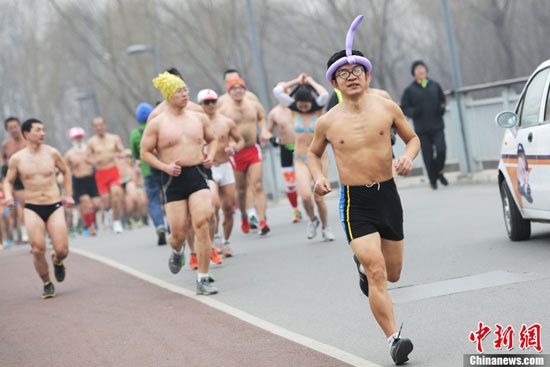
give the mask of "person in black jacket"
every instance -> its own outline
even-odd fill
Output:
[[[426,65],[423,61],[419,60],[412,63],[411,72],[415,79],[405,90],[402,96],[401,103],[401,107],[405,114],[413,119],[415,130],[420,139],[423,159],[432,189],[437,189],[437,183],[438,179],[444,186],[449,185],[442,172],[444,168],[446,156],[446,146],[444,134],[444,125],[443,116],[445,112],[445,97],[439,83],[427,78],[428,69]]]

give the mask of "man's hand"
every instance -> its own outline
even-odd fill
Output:
[[[323,196],[331,192],[332,190],[330,183],[326,177],[322,176],[315,181],[315,184],[314,189],[315,193],[321,196]]]
[[[72,208],[75,204],[75,202],[72,196],[65,196],[63,199],[64,205],[68,208]]]
[[[229,145],[229,146],[225,148],[225,152],[227,156],[234,156],[236,153],[236,147],[233,145]]]
[[[162,170],[166,173],[171,176],[179,176],[181,172],[181,166],[179,165],[179,161],[176,161],[168,165],[165,165],[165,168]]]
[[[6,196],[5,201],[4,199],[4,204],[9,207],[12,208],[13,208],[14,204],[14,200],[12,196]]]
[[[411,172],[413,168],[413,164],[411,159],[408,156],[404,155],[395,161],[394,165],[396,172],[399,176],[406,176]]]
[[[262,129],[260,136],[260,142],[262,145],[268,142],[272,135],[266,128]]]
[[[202,165],[206,168],[210,168],[212,167],[214,162],[213,161],[213,157],[207,155],[204,159],[202,163]]]

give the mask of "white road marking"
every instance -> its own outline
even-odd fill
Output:
[[[212,298],[202,296],[198,296],[193,292],[189,290],[152,276],[120,263],[105,257],[97,255],[85,250],[79,249],[73,247],[70,251],[112,267],[152,284],[173,292],[193,299],[262,329],[336,359],[354,366],[361,367],[382,367],[374,362],[366,360],[355,355],[291,331],[271,323]]]

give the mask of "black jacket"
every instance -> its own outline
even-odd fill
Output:
[[[402,96],[401,101],[401,108],[405,114],[413,119],[415,130],[418,133],[434,131],[440,130],[444,128],[443,116],[445,112],[445,97],[440,85],[436,81],[429,80],[425,89],[415,81],[414,81],[407,87]]]

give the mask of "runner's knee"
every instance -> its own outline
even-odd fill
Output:
[[[374,263],[366,266],[365,269],[369,282],[375,285],[382,286],[387,280],[387,274],[384,264]]]
[[[32,249],[32,253],[34,257],[41,257],[45,256],[45,250],[46,252],[45,244],[39,245],[33,244]]]
[[[262,192],[263,190],[263,185],[261,180],[259,180],[254,183],[253,187],[255,194],[258,194]]]

